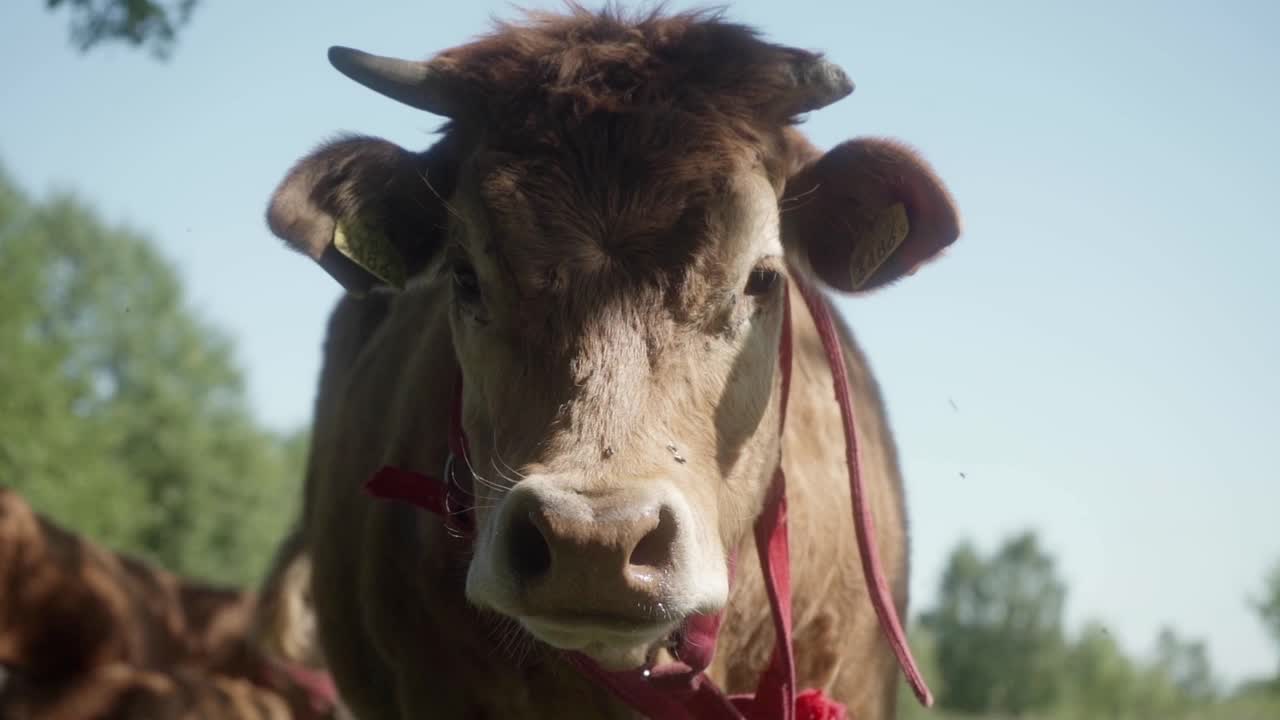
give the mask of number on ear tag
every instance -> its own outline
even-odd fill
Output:
[[[901,246],[910,232],[908,216],[905,207],[902,203],[895,203],[884,210],[873,224],[867,237],[858,244],[851,256],[849,267],[851,286],[854,291],[861,289],[875,274],[892,254]]]

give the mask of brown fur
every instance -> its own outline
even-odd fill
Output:
[[[362,497],[359,484],[385,463],[432,473],[444,463],[447,401],[459,366],[466,374],[465,420],[477,475],[478,554],[506,494],[521,476],[558,477],[582,493],[610,493],[661,478],[675,483],[727,552],[737,547],[740,561],[711,675],[731,693],[751,690],[774,641],[749,530],[780,451],[789,476],[795,633],[801,685],[826,689],[860,719],[894,716],[895,659],[880,636],[857,559],[843,458],[844,442],[826,361],[804,304],[786,283],[754,296],[741,291],[752,268],[816,275],[846,290],[849,259],[882,210],[904,203],[912,231],[869,286],[884,285],[936,255],[959,234],[958,218],[940,181],[915,154],[893,142],[858,140],[822,155],[793,128],[783,61],[799,52],[766,44],[748,30],[706,15],[622,17],[575,11],[564,17],[541,16],[438,56],[454,79],[476,88],[477,111],[455,119],[432,150],[416,155],[374,139],[353,138],[326,146],[294,166],[277,192],[268,215],[272,230],[348,284],[359,270],[332,259],[335,223],[360,221],[380,230],[417,278],[408,290],[361,313],[358,299],[343,298],[330,325],[307,484],[306,536],[320,640],[345,699],[363,720],[423,717],[602,718],[632,714],[502,617],[472,606],[462,590],[471,557],[446,535],[437,517]],[[907,606],[906,522],[897,457],[878,389],[862,354],[846,330],[844,340],[868,492],[883,560],[900,614]],[[778,350],[783,292],[790,292],[795,321],[795,368],[785,437],[778,439]],[[450,272],[474,267],[478,292],[451,288]],[[770,255],[779,231],[787,262]]]
[[[248,629],[256,601],[253,593],[186,581],[170,573],[90,543],[34,512],[16,492],[0,487],[0,664],[9,676],[0,697],[0,716],[38,719],[68,717],[206,717],[169,713],[194,712],[212,702],[247,708],[240,714],[214,716],[242,718],[310,717],[307,695],[270,667],[248,640]],[[188,688],[175,697],[173,687]],[[273,690],[256,686],[271,681]]]
[[[204,664],[224,663],[231,656],[247,622],[253,601],[252,595],[229,589],[183,582],[174,575],[91,544],[35,512],[14,492],[0,487],[0,546],[4,549],[0,570],[6,590],[0,600],[0,663],[23,666],[26,675],[53,680],[110,662],[122,662],[143,667],[163,667],[190,660]]]
[[[171,672],[147,672],[122,664],[110,664],[96,668],[73,687],[55,694],[37,691],[19,693],[3,705],[6,720],[290,720],[294,717],[283,700],[276,694],[243,680],[186,670]]]
[[[700,10],[669,14],[660,9],[630,17],[618,7],[597,12],[569,2],[565,13],[528,12],[523,23],[498,22],[494,32],[466,45],[443,52],[436,57],[458,85],[470,87],[473,109],[463,120],[470,128],[479,124],[504,141],[539,143],[563,140],[565,130],[577,134],[576,124],[593,117],[637,114],[654,116],[675,113],[673,120],[689,120],[719,135],[774,127],[793,120],[795,86],[787,65],[793,59],[814,54],[764,42],[753,28],[726,21],[720,11]]]

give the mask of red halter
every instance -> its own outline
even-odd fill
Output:
[[[848,716],[845,708],[816,689],[797,693],[792,634],[790,567],[787,522],[786,480],[780,459],[763,507],[754,525],[756,543],[775,630],[775,649],[753,695],[726,696],[703,672],[710,664],[722,616],[695,616],[687,622],[677,661],[647,671],[608,672],[580,653],[567,653],[568,660],[584,674],[645,715],[666,720],[842,720]],[[927,707],[934,701],[909,650],[877,553],[873,522],[863,488],[844,354],[828,309],[820,295],[797,276],[792,276],[813,318],[830,367],[846,440],[846,458],[861,565],[877,618],[917,698]],[[468,495],[453,473],[455,458],[467,458],[467,443],[461,420],[461,379],[454,390],[449,427],[450,456],[442,480],[392,467],[384,467],[365,484],[366,491],[375,497],[405,501],[441,516],[451,533],[469,539],[473,528]],[[792,329],[789,293],[784,293],[784,318],[779,350],[781,373],[780,434],[785,423],[792,369]]]
[[[315,670],[298,663],[275,660],[266,660],[256,678],[256,684],[287,697],[294,688],[300,689],[306,696],[309,708],[299,709],[300,715],[295,715],[296,720],[319,720],[330,716],[338,702],[338,692],[330,674],[323,670]]]

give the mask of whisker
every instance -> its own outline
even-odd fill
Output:
[[[516,484],[520,481],[527,479],[528,476],[513,467],[502,458],[495,448],[494,458],[505,467],[507,471],[516,476],[515,480]]]
[[[503,479],[509,482],[512,487],[528,477],[514,468],[501,457],[498,440],[496,432],[496,426],[491,428],[491,445],[493,451],[490,463]],[[501,463],[507,470],[505,471],[496,463]],[[507,475],[509,471],[511,475]]]
[[[485,477],[479,473],[471,462],[469,457],[464,453],[463,458],[475,482],[481,486],[488,488],[501,495],[506,493],[511,487],[507,486],[495,482]]]
[[[518,480],[509,476],[497,465],[491,456],[490,462],[490,466],[498,475],[502,480],[508,483],[512,487],[519,482]]]
[[[477,475],[473,471],[473,478],[475,479],[476,483],[484,487],[496,491],[494,492],[502,493],[508,490],[510,486],[502,484],[481,476]]]

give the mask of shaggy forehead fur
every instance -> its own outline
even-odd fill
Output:
[[[602,113],[626,115],[672,116],[701,125],[712,124],[720,134],[736,133],[749,138],[761,128],[788,121],[774,109],[787,106],[779,101],[795,91],[794,61],[814,54],[762,41],[754,29],[722,20],[719,11],[696,11],[664,16],[660,10],[630,18],[614,7],[594,13],[572,3],[564,15],[530,11],[522,24],[499,22],[494,33],[439,54],[432,63],[476,93],[476,114],[493,133],[511,142],[554,142],[560,130],[572,130],[577,123]]]
[[[480,206],[466,215],[482,217],[484,248],[504,272],[503,284],[521,302],[518,325],[532,329],[573,323],[573,316],[623,298],[666,309],[678,320],[697,323],[712,294],[736,281],[734,264],[723,254],[724,215],[759,199],[744,196],[734,176],[753,171],[770,179],[776,196],[795,161],[797,135],[786,130],[794,120],[780,111],[794,86],[793,65],[800,51],[763,42],[752,29],[722,21],[715,12],[694,12],[661,18],[657,13],[630,19],[611,9],[596,14],[573,6],[567,16],[531,13],[524,25],[500,24],[493,34],[439,55],[433,62],[466,86],[480,107],[447,127],[448,135],[475,148],[463,186]]]

